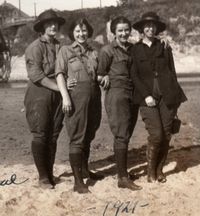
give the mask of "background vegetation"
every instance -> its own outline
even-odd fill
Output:
[[[158,13],[161,18],[167,23],[168,27],[167,35],[171,37],[175,43],[179,44],[183,47],[191,48],[195,45],[197,46],[200,45],[200,5],[199,0],[150,0],[146,1],[140,0],[119,0],[119,6],[115,7],[111,7],[88,9],[72,11],[59,11],[60,15],[66,19],[66,25],[60,30],[65,37],[66,38],[61,40],[65,43],[70,43],[67,34],[70,22],[74,19],[81,17],[86,17],[94,28],[93,40],[94,39],[101,34],[104,42],[107,43],[106,32],[106,22],[114,17],[119,15],[123,15],[129,18],[132,23],[138,20],[144,12],[150,11],[154,11]],[[23,55],[26,48],[38,35],[32,30],[33,23],[28,23],[27,25],[20,28],[16,31],[12,30],[7,30],[3,33],[9,38],[16,41],[12,47],[12,51],[13,55]],[[95,42],[96,47],[100,47],[102,44]],[[186,50],[182,47],[183,52]]]

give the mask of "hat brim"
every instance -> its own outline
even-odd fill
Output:
[[[65,19],[61,17],[58,17],[54,18],[44,19],[40,21],[39,21],[34,24],[33,29],[37,32],[41,32],[43,28],[43,26],[46,22],[53,21],[57,22],[59,26],[63,25],[65,23]]]
[[[151,22],[152,22],[156,25],[157,29],[157,34],[158,34],[166,29],[166,24],[164,22],[153,20],[155,19],[149,19],[147,20],[142,20],[137,22],[132,25],[132,27],[141,33],[143,32],[143,28],[146,23],[150,21]]]

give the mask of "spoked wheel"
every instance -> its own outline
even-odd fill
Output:
[[[2,67],[0,69],[0,82],[8,82],[9,78],[10,78],[11,68],[11,64],[10,59],[6,58],[4,58]]]

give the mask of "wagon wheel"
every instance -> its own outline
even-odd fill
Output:
[[[1,78],[3,82],[8,82],[9,78],[10,78],[11,68],[11,59],[9,53],[4,53],[3,66],[2,64],[1,73],[1,75],[2,73]]]

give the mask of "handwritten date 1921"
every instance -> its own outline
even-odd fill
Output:
[[[143,207],[148,206],[148,203],[143,203],[139,201],[132,202],[130,201],[122,202],[119,200],[115,202],[108,202],[105,207],[103,214],[103,216],[107,216],[108,211],[109,212],[109,216],[110,216],[110,211],[113,211],[113,216],[118,216],[124,214],[122,215],[126,214],[130,214],[128,215],[134,214],[135,211],[137,207]]]

